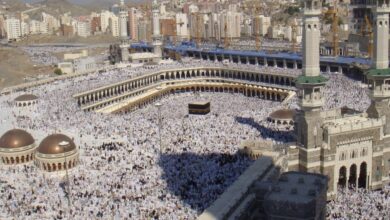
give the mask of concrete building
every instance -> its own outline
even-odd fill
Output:
[[[60,28],[60,34],[63,36],[70,37],[74,35],[74,29],[72,25],[66,25],[62,24]]]
[[[0,38],[5,38],[6,36],[6,20],[4,16],[5,15],[0,14]]]
[[[81,73],[92,72],[96,70],[97,68],[97,66],[95,58],[91,57],[86,57],[78,59],[77,59],[73,61],[74,74],[75,73]]]
[[[91,34],[91,23],[88,21],[77,21],[77,35],[81,37],[89,37]]]
[[[220,30],[222,38],[225,38],[225,34],[227,38],[233,39],[237,39],[241,37],[241,26],[242,14],[234,11],[227,11],[223,13],[222,12],[220,24],[222,29]]]
[[[388,1],[374,10],[375,20],[377,24],[375,30],[375,49],[377,54],[373,61],[373,68],[367,72],[366,76],[369,86],[372,103],[366,113],[359,113],[355,111],[346,112],[341,109],[335,109],[327,111],[321,110],[324,103],[323,89],[327,79],[320,75],[319,62],[320,24],[319,17],[321,13],[321,0],[306,0],[304,12],[303,47],[303,68],[302,75],[295,81],[299,91],[299,103],[302,110],[297,113],[295,130],[297,139],[297,148],[289,148],[289,170],[295,170],[318,173],[328,176],[329,180],[328,192],[330,196],[337,195],[337,187],[357,187],[373,189],[380,188],[389,181],[390,151],[390,121],[385,119],[390,118],[390,107],[386,104],[390,99],[390,91],[387,83],[390,79],[390,71],[388,67],[388,49],[382,45],[387,45],[388,37],[388,15],[390,11]]]
[[[9,18],[6,20],[6,24],[7,38],[9,40],[18,40],[21,36],[21,24],[19,19],[13,18]]]
[[[101,18],[97,16],[98,17],[92,17],[91,24],[91,32],[94,34],[101,32]]]
[[[170,39],[174,36],[176,35],[176,23],[175,19],[171,18],[163,18],[165,19],[160,19],[161,34],[164,39]]]
[[[256,194],[255,200],[244,213],[239,219],[252,220],[258,219],[269,220],[305,219],[320,220],[324,220],[326,214],[327,192],[327,177],[319,174],[296,172],[288,172],[282,174],[279,179],[275,184],[269,183],[262,183],[260,182],[256,183],[252,191]]]
[[[263,37],[266,35],[267,35],[268,31],[271,26],[271,17],[265,17],[264,15],[260,15],[255,17],[254,17],[252,21],[253,34],[256,36],[257,35],[259,35]]]
[[[138,25],[138,40],[141,41],[146,42],[150,42],[152,39],[152,33],[151,35],[152,29],[152,25],[149,19],[140,19]]]
[[[106,33],[112,31],[110,28],[110,22],[111,18],[115,16],[112,12],[105,10],[103,10],[100,14],[101,24],[101,28],[103,33]]]
[[[187,14],[182,13],[178,13],[174,16],[176,16],[176,23],[177,37],[181,40],[187,40],[189,39],[188,18]]]
[[[138,16],[137,9],[135,8],[130,8],[129,13],[128,11],[128,16],[129,20],[128,25],[130,39],[137,42],[138,40]]]
[[[109,29],[112,35],[112,36],[117,37],[121,36],[120,35],[119,24],[119,18],[116,16],[111,16],[109,19]]]

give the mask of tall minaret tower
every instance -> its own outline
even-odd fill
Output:
[[[126,8],[124,2],[124,0],[120,0],[120,10],[119,14],[120,28],[120,37],[123,39],[128,39],[127,22],[128,12],[127,14]]]
[[[161,60],[162,56],[162,44],[160,30],[159,16],[160,12],[159,9],[159,5],[157,2],[157,0],[154,0],[153,3],[152,9],[153,15],[153,42],[154,52]]]
[[[369,117],[376,118],[380,118],[386,115],[386,125],[384,131],[385,134],[390,135],[390,110],[389,106],[390,96],[390,74],[388,53],[389,41],[389,22],[390,4],[389,0],[377,0],[377,6],[373,8],[374,22],[374,55],[371,69],[365,74],[369,84],[370,94],[372,101],[371,105],[367,111]]]
[[[296,84],[298,89],[299,104],[302,110],[297,115],[296,122],[296,132],[297,142],[300,149],[300,163],[304,164],[301,171],[310,172],[319,172],[319,165],[310,165],[311,161],[320,161],[320,154],[322,143],[322,128],[321,130],[322,121],[320,113],[324,103],[323,89],[327,79],[320,75],[320,54],[319,50],[321,33],[320,28],[320,18],[322,5],[320,0],[305,0],[304,12],[303,43],[303,66],[302,75],[297,78]]]
[[[129,40],[127,28],[128,27],[127,22],[128,14],[126,10],[126,7],[124,3],[124,0],[120,0],[120,4],[119,21],[119,25],[121,45],[120,44],[121,50],[122,62],[127,62],[129,59]]]

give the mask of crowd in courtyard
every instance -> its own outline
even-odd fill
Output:
[[[15,127],[22,128],[32,133],[38,142],[46,135],[54,133],[63,133],[73,137],[81,153],[81,162],[70,174],[70,194],[65,186],[65,179],[62,174],[48,174],[38,170],[33,164],[14,166],[0,166],[1,195],[0,206],[0,219],[12,216],[19,218],[44,219],[133,219],[193,219],[214,201],[252,164],[252,160],[237,153],[241,142],[247,140],[269,140],[275,143],[285,143],[293,140],[292,126],[280,128],[266,120],[271,112],[281,108],[298,108],[297,99],[293,98],[282,106],[280,102],[268,101],[239,94],[204,93],[180,93],[160,99],[162,106],[160,110],[152,104],[129,114],[117,114],[105,115],[93,112],[82,112],[72,96],[83,91],[145,74],[153,70],[201,66],[222,66],[213,62],[188,60],[182,62],[160,65],[150,69],[142,67],[112,70],[105,72],[98,72],[73,79],[65,79],[52,84],[35,87],[23,92],[18,92],[5,96],[0,96],[1,128],[2,133]],[[388,188],[379,192],[346,192],[329,204],[329,215],[341,219],[358,216],[358,211],[354,212],[349,210],[372,210],[372,216],[384,216],[389,210]],[[363,111],[368,108],[369,100],[365,89],[357,82],[342,75],[328,75],[329,81],[325,89],[326,101],[325,109],[338,108],[345,106]],[[38,105],[25,111],[14,107],[12,100],[19,95],[26,92],[37,95],[40,100]],[[188,115],[187,104],[196,101],[211,101],[211,113],[204,116]],[[241,64],[230,64],[230,67],[295,74],[292,70]],[[384,206],[373,210],[372,205],[380,202]],[[354,203],[350,203],[345,209],[347,199],[354,199]],[[159,110],[161,114],[161,125],[159,121]]]

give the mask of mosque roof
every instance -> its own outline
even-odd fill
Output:
[[[25,147],[34,144],[35,142],[34,138],[27,132],[23,130],[19,129],[14,129],[5,133],[0,139],[0,148],[16,148]]]
[[[61,134],[52,134],[54,135],[50,135],[43,140],[42,141],[39,146],[37,150],[39,153],[44,154],[59,154],[68,152],[76,149],[76,146],[72,139],[65,135]],[[63,145],[65,146],[63,148],[62,144]]]
[[[388,68],[386,69],[371,69],[366,72],[367,77],[368,76],[383,77],[390,77],[390,69]]]
[[[296,79],[296,83],[301,84],[323,84],[328,81],[328,79],[321,75],[317,76],[307,76],[301,75]]]

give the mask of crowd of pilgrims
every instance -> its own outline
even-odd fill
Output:
[[[296,98],[286,102],[282,107],[279,102],[267,101],[254,97],[246,97],[241,94],[203,93],[183,93],[165,97],[161,101],[161,134],[159,132],[159,115],[157,106],[150,105],[131,113],[106,115],[81,111],[72,95],[104,81],[108,84],[141,74],[142,66],[134,69],[112,70],[105,73],[96,73],[74,79],[58,81],[52,84],[39,86],[24,92],[36,94],[40,100],[37,106],[28,110],[28,114],[14,107],[11,101],[22,92],[0,97],[0,109],[2,113],[2,121],[31,132],[39,131],[46,134],[57,132],[72,134],[81,152],[81,162],[70,174],[70,195],[68,193],[64,177],[45,173],[36,169],[32,164],[24,166],[0,166],[1,193],[0,210],[4,210],[0,216],[15,216],[19,218],[46,219],[50,217],[56,219],[66,218],[77,219],[193,219],[207,207],[252,164],[252,160],[237,153],[240,143],[246,140],[270,140],[276,143],[285,143],[293,140],[292,127],[287,126],[280,128],[266,120],[271,112],[281,108],[298,108]],[[340,75],[328,75],[330,80],[325,90],[326,95],[332,97],[327,99],[325,109],[347,106],[364,111],[368,106],[368,97],[365,90],[357,82]],[[211,114],[204,116],[188,115],[187,104],[194,101],[211,101]],[[188,62],[160,65],[169,68],[189,66]],[[212,62],[200,61],[192,65],[216,65]],[[72,202],[69,209],[67,198]],[[274,67],[275,71],[286,71]],[[245,66],[238,64],[229,64],[233,66]],[[245,65],[249,68],[262,68]]]
[[[390,219],[390,186],[386,185],[383,190],[373,191],[369,191],[365,189],[360,188],[356,190],[347,187],[343,189],[339,189],[336,199],[329,202],[327,208],[327,218],[330,219],[342,220],[347,219],[378,220],[383,220]]]
[[[99,47],[104,46],[102,45],[89,45],[59,46],[46,46],[39,45],[35,46],[24,46],[20,48],[30,57],[30,58],[32,62],[38,64],[46,66],[55,65],[57,65],[60,61],[55,54],[57,53],[66,52],[80,51],[80,50]],[[102,55],[98,55],[94,57],[98,61],[102,61]]]

